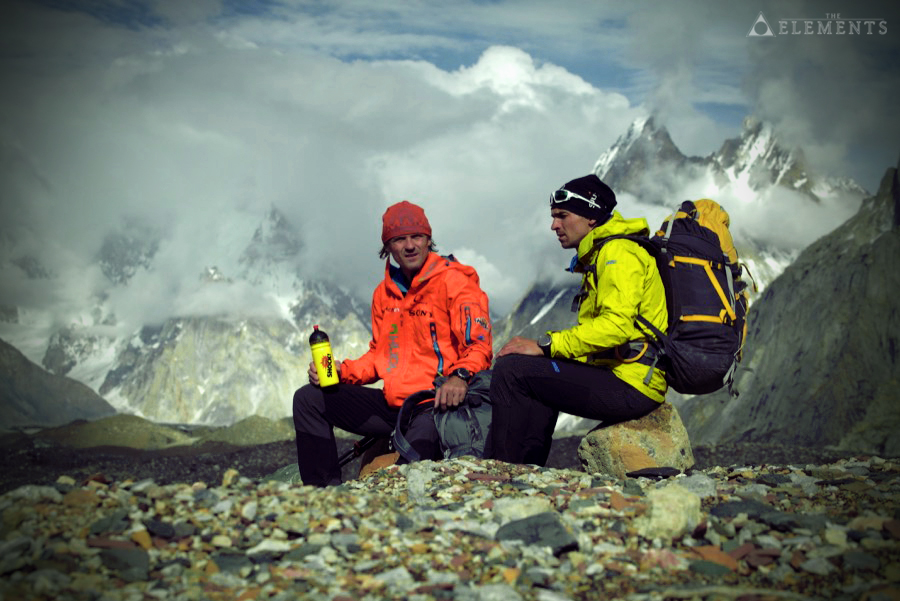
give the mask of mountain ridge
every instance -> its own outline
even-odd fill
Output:
[[[740,136],[724,140],[718,150],[704,157],[684,155],[673,142],[668,130],[652,115],[635,120],[610,148],[602,153],[595,163],[592,171],[617,192],[627,192],[639,197],[643,191],[642,184],[647,178],[647,172],[669,174],[669,181],[677,176],[701,180],[701,171],[709,171],[713,182],[719,186],[730,183],[745,182],[751,190],[758,191],[775,186],[802,193],[815,201],[837,190],[866,197],[869,193],[850,178],[823,177],[814,174],[801,148],[787,148],[782,145],[772,125],[752,116],[744,118]],[[651,196],[647,202],[661,202]],[[671,202],[663,202],[667,207]]]
[[[83,308],[78,319],[64,325],[44,322],[20,307],[4,307],[0,315],[6,324],[16,324],[20,341],[27,341],[31,353],[42,344],[43,367],[57,375],[74,377],[107,397],[117,409],[163,422],[202,420],[219,425],[246,417],[251,411],[275,418],[290,413],[290,394],[305,382],[309,353],[306,337],[316,323],[329,333],[337,356],[357,356],[366,350],[370,335],[368,302],[327,281],[300,278],[298,266],[304,245],[297,228],[273,203],[254,222],[245,222],[226,231],[231,260],[206,266],[183,292],[191,311],[127,330],[109,298],[148,281],[168,248],[162,232],[127,220],[106,238],[95,260],[108,287],[96,289],[91,306]],[[721,150],[707,157],[687,157],[677,148],[666,130],[651,117],[636,121],[594,164],[609,179],[625,204],[644,192],[648,172],[668,176],[654,183],[653,191],[670,182],[678,195],[692,176],[701,195],[721,181],[734,193],[735,182],[754,184],[738,191],[754,190],[752,202],[768,199],[777,187],[799,195],[811,206],[827,201],[830,194],[858,195],[860,188],[851,181],[812,177],[806,174],[802,153],[782,149],[770,127],[748,119],[741,137],[723,142]],[[537,281],[508,315],[494,322],[495,349],[516,334],[535,338],[542,330],[567,328],[575,320],[569,304],[580,283],[574,275],[570,283]],[[762,290],[797,256],[797,248],[776,248],[761,239],[736,235],[739,249]],[[19,255],[16,268],[33,277],[53,278],[53,274]],[[649,201],[666,204],[661,195],[648,195]],[[227,370],[243,375],[229,380]],[[241,311],[228,313],[229,302]],[[739,211],[744,202],[733,197]],[[735,217],[735,226],[743,226],[743,220]]]
[[[13,346],[0,338],[0,416],[4,429],[33,427],[48,427],[59,426],[78,419],[94,419],[116,414],[114,407],[84,384],[73,379],[49,374],[28,359]]]
[[[900,185],[897,166],[886,171],[877,194],[865,200],[857,214],[844,225],[804,250],[753,306],[748,315],[750,330],[742,364],[735,379],[741,396],[734,398],[722,393],[682,400],[678,405],[693,440],[702,444],[738,442],[768,442],[789,436],[802,444],[816,444],[892,456],[900,455],[900,418],[896,410],[897,389],[900,384],[900,315],[896,293],[900,288],[900,276],[892,260],[900,251]]]
[[[804,195],[810,203],[819,203],[822,199],[811,192],[814,188],[835,193],[829,182],[838,182],[837,190],[849,190],[854,197],[863,193],[863,189],[854,183],[847,184],[845,180],[815,180],[807,173],[805,165],[797,156],[803,152],[783,150],[771,126],[752,118],[746,119],[741,137],[724,141],[719,151],[705,157],[686,157],[675,145],[665,126],[658,125],[653,115],[635,120],[623,135],[596,160],[593,172],[612,187],[621,199],[621,211],[627,212],[632,208],[627,205],[635,199],[672,208],[672,201],[661,200],[644,185],[648,173],[662,176],[663,181],[675,182],[687,179],[698,182],[696,194],[692,198],[719,198],[717,194],[711,193],[709,181],[754,182],[753,198],[740,199],[741,203],[755,202],[757,194],[778,186],[796,190],[798,181],[804,181]],[[580,286],[580,279],[573,276],[571,284],[560,284],[557,280],[536,282],[500,325],[495,342],[496,349],[513,335],[534,337],[546,330],[567,327],[574,322],[568,300],[555,302],[552,307],[532,307],[533,303],[551,291],[555,294],[574,295]],[[740,235],[742,224],[732,216],[736,245],[747,272],[744,276],[754,281],[760,293],[797,256],[798,248],[774,248],[757,239]],[[672,184],[671,189],[684,188],[683,184]],[[650,222],[651,231],[658,225]],[[652,190],[661,186],[658,180]]]
[[[726,199],[732,209],[732,231],[744,270],[744,279],[755,282],[757,291],[751,293],[751,306],[795,259],[802,251],[802,247],[779,247],[743,233],[741,219],[743,206],[761,202],[759,198],[772,198],[772,190],[785,189],[815,210],[825,202],[846,193],[850,205],[862,202],[863,189],[851,180],[836,178],[818,178],[808,173],[802,151],[781,148],[773,128],[752,118],[745,120],[741,137],[723,142],[719,151],[705,157],[686,157],[674,144],[665,127],[659,126],[652,116],[636,120],[620,138],[595,161],[594,173],[610,185],[620,198],[623,213],[633,209],[633,202],[642,200],[649,204],[669,206],[655,192],[662,189],[691,189],[684,181],[697,182],[697,191],[691,198],[709,197],[723,202],[718,184],[739,195]],[[536,281],[506,318],[497,324],[495,330],[495,351],[514,335],[534,338],[546,331],[572,327],[576,318],[569,303],[580,288],[580,277],[572,276],[570,285],[549,279]],[[597,422],[561,414],[557,430],[564,431],[589,427]],[[647,187],[647,173],[659,178]],[[682,396],[670,391],[669,398],[678,402]],[[651,230],[658,224],[650,223]]]
[[[109,401],[118,410],[162,422],[225,425],[252,415],[276,418],[290,413],[293,390],[304,384],[311,355],[306,339],[316,323],[330,334],[335,352],[343,356],[362,354],[370,337],[367,309],[346,290],[329,282],[300,278],[298,267],[303,242],[292,223],[273,204],[254,228],[241,228],[249,233],[237,262],[226,270],[212,265],[206,267],[186,289],[188,312],[128,329],[110,302],[110,296],[144,284],[152,276],[165,241],[160,231],[127,221],[105,238],[95,260],[108,284],[91,295],[92,306],[78,321],[53,329],[43,351],[42,366],[53,375],[77,377]],[[9,312],[11,322],[19,321],[18,313]]]

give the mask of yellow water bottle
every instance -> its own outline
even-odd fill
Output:
[[[314,330],[310,337],[309,341],[312,353],[312,359],[317,371],[319,382],[319,386],[323,388],[338,384],[339,378],[330,343],[327,334],[323,331],[319,330],[319,326],[315,325]]]

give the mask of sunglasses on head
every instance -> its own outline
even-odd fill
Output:
[[[604,210],[604,208],[591,199],[586,198],[580,195],[565,189],[561,188],[552,193],[550,200],[552,205],[566,202],[574,198],[584,201],[592,208],[600,210]]]

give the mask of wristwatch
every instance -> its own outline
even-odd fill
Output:
[[[537,344],[543,352],[544,356],[549,357],[551,356],[551,349],[552,339],[549,333],[546,333],[537,338]]]
[[[450,376],[455,376],[459,378],[468,383],[472,376],[471,372],[467,369],[463,368],[457,368],[451,372]]]

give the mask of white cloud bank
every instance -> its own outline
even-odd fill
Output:
[[[358,1],[314,12],[303,4],[249,5],[244,14],[227,13],[220,4],[167,2],[127,5],[98,2],[93,15],[13,2],[4,5],[0,26],[0,245],[8,257],[30,254],[62,279],[52,295],[33,282],[5,281],[0,303],[32,302],[58,307],[63,321],[83,310],[85,298],[104,285],[92,264],[106,233],[129,218],[165,232],[154,275],[140,278],[141,293],[116,296],[122,315],[146,316],[197,310],[197,277],[210,265],[232,274],[251,233],[273,204],[283,211],[304,237],[301,270],[313,276],[329,273],[366,299],[380,276],[380,217],[387,205],[405,198],[425,207],[439,247],[477,265],[496,312],[507,312],[542,270],[561,269],[569,260],[549,232],[547,194],[569,179],[588,173],[597,157],[648,107],[666,111],[676,143],[685,142],[687,153],[718,146],[729,128],[696,108],[696,102],[773,113],[798,116],[794,129],[831,161],[847,156],[849,147],[823,135],[827,111],[805,120],[801,105],[811,100],[789,75],[798,67],[784,55],[768,56],[744,37],[753,18],[697,4],[614,6],[601,3],[562,3],[551,11],[541,2],[442,4],[420,3],[398,14],[377,3]],[[835,73],[850,74],[867,61],[844,58]],[[674,39],[662,35],[674,22],[686,25]],[[876,128],[871,119],[853,116],[868,133]],[[772,60],[774,77],[767,80],[764,61]],[[837,130],[845,138],[854,128],[846,123]],[[234,303],[249,303],[245,290]],[[889,115],[882,100],[872,104]],[[749,73],[744,83],[735,69]]]

